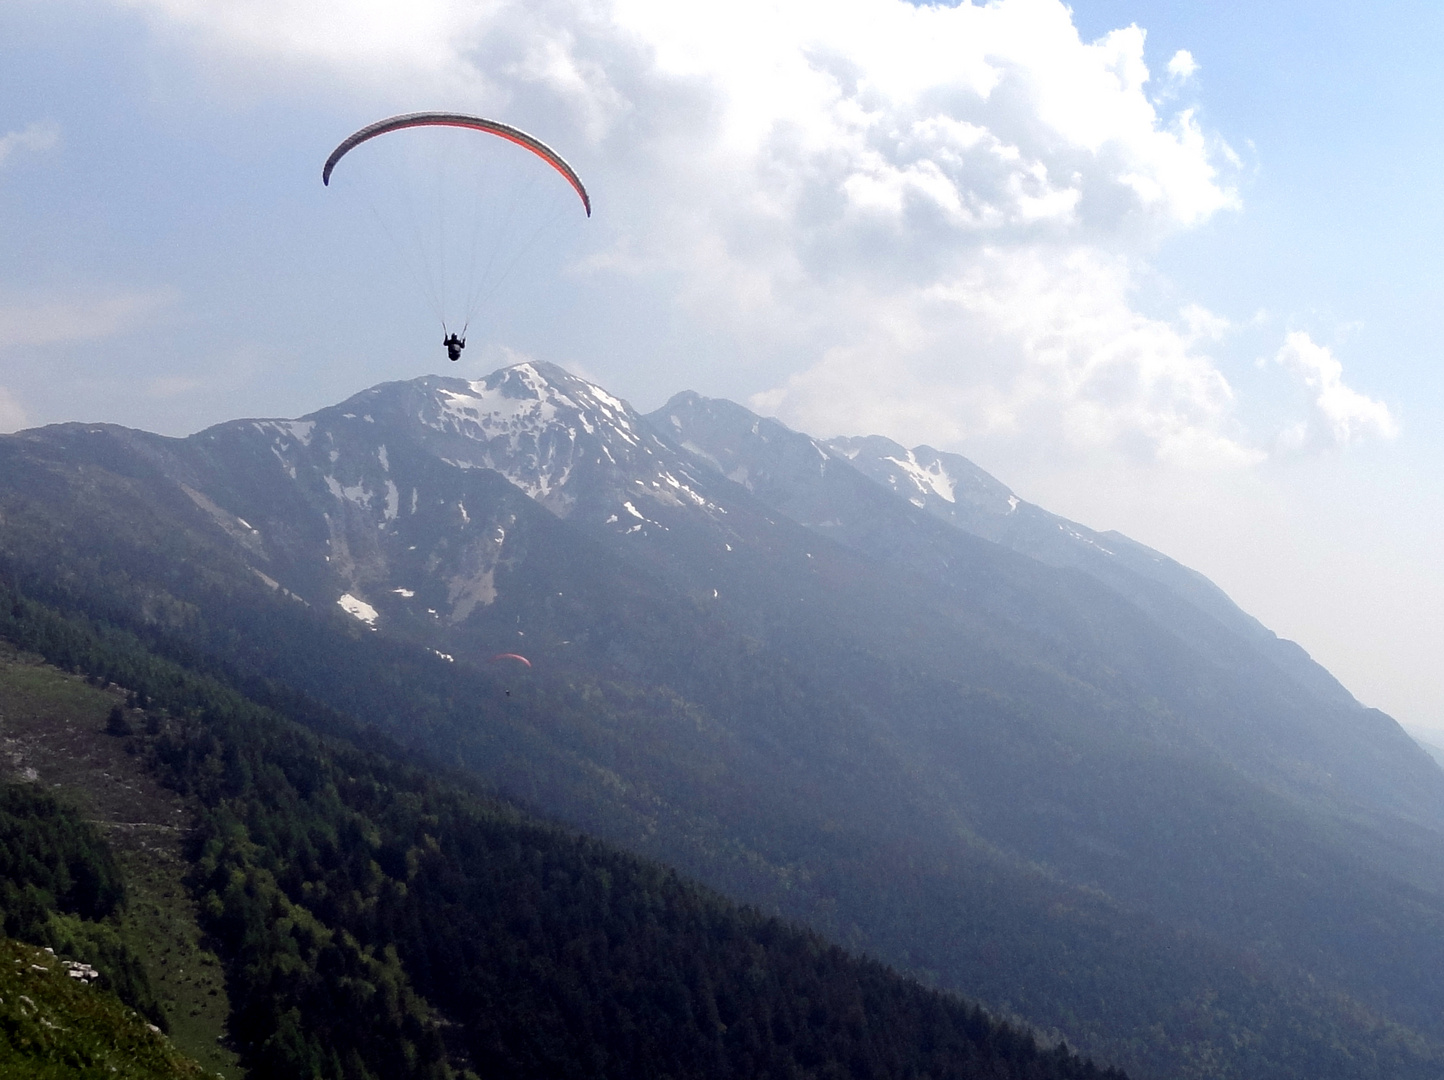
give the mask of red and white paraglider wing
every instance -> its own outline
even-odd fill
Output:
[[[492,656],[490,662],[494,663],[505,660],[517,661],[529,668],[533,667],[531,663],[526,657],[519,654],[513,653],[503,653]]]
[[[369,140],[390,132],[417,127],[453,127],[466,128],[494,135],[512,142],[535,154],[549,164],[567,180],[581,198],[587,217],[591,215],[590,197],[576,172],[557,152],[537,138],[508,124],[468,114],[444,112],[420,112],[395,116],[378,121],[359,130],[340,143],[327,159],[323,168],[323,184],[328,185],[333,171],[339,161],[352,149]]]

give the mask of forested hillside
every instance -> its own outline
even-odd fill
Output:
[[[98,971],[98,982],[163,1029],[168,1023],[156,1000],[145,967],[133,946],[118,933],[117,918],[126,898],[125,883],[104,839],[73,810],[33,783],[0,786],[0,915],[5,935],[53,949]]]
[[[257,1077],[440,1077],[471,1071],[488,1076],[900,1077],[1119,1077],[986,1016],[976,1007],[920,986],[797,929],[728,903],[666,870],[547,824],[405,762],[373,735],[367,750],[337,734],[356,731],[348,719],[313,704],[305,714],[331,733],[320,736],[218,681],[156,655],[122,630],[46,608],[8,587],[0,598],[0,637],[128,695],[94,737],[118,739],[198,808],[189,885],[199,899],[203,924],[226,962],[232,1039]],[[21,784],[7,789],[6,857],[19,868],[17,888],[40,908],[100,916],[124,894],[102,841],[46,796]]]
[[[1144,1077],[1437,1077],[1444,1053],[1444,775],[1389,718],[1359,705],[1321,670],[1183,571],[1092,573],[1098,562],[1047,563],[969,532],[870,478],[814,440],[744,415],[725,448],[681,415],[653,427],[608,393],[556,369],[521,364],[474,383],[432,378],[378,387],[300,421],[236,421],[179,441],[105,426],[69,425],[0,439],[0,567],[28,596],[134,635],[148,649],[323,732],[354,722],[549,818],[664,863],[714,888],[1049,1032]],[[520,650],[533,667],[488,661]]]

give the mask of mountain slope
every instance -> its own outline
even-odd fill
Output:
[[[1075,565],[1053,565],[960,529],[866,476],[832,449],[726,404],[691,398],[647,422],[601,390],[545,365],[519,365],[473,383],[435,378],[379,387],[299,421],[235,421],[182,440],[78,424],[0,440],[0,559],[32,589],[131,627],[161,649],[223,671],[269,702],[299,690],[468,769],[551,814],[684,868],[714,885],[1050,1028],[1147,1076],[1433,1075],[1440,1040],[1442,775],[1388,719],[1307,684],[1247,631],[1183,595],[1183,587],[1135,573],[1127,589]],[[502,651],[526,653],[531,671],[486,662]]]
[[[156,1028],[110,995],[69,974],[73,968],[47,950],[0,937],[0,1075],[48,1080],[198,1080],[207,1075],[200,1066],[176,1053]]]
[[[333,733],[359,734],[348,719],[298,699],[292,708],[334,732],[323,739],[217,681],[156,655],[116,627],[69,616],[5,589],[0,592],[0,634],[104,685],[123,678],[134,722],[129,733],[55,714],[52,726],[89,726],[92,738],[115,740],[196,807],[189,875],[208,934],[225,959],[232,1003],[229,1030],[251,1075],[269,1079],[484,1076],[924,1077],[1036,1080],[1123,1079],[988,1016],[955,998],[930,991],[789,926],[729,904],[663,869],[533,819],[402,761],[395,748],[372,738],[369,752]],[[81,1016],[55,1012],[37,1021],[34,1001],[8,995],[21,1055],[57,1048],[53,1033]],[[120,1070],[145,1063],[145,1049],[120,1041],[135,1060],[111,1054]]]
[[[979,548],[928,524],[926,515],[946,522],[961,533],[993,540],[1050,566],[1081,570],[1133,607],[1150,635],[1166,634],[1175,657],[1157,648],[1137,653],[1129,674],[1144,692],[1157,694],[1187,723],[1191,734],[1204,738],[1239,768],[1259,772],[1274,767],[1270,779],[1346,797],[1374,808],[1444,821],[1439,778],[1391,721],[1363,710],[1342,687],[1292,643],[1282,641],[1240,610],[1203,577],[1115,533],[1105,537],[1018,500],[1008,489],[962,458],[922,448],[912,452],[878,437],[821,443],[730,403],[682,393],[649,418],[656,430],[668,432],[701,459],[744,485],[763,501],[821,534],[881,560],[923,574],[945,589],[977,590]],[[1217,687],[1203,705],[1177,693],[1183,667],[1200,665]],[[1127,624],[1117,611],[1104,613],[1107,600],[1085,594],[1078,599],[1122,629]],[[991,576],[1018,572],[996,557],[988,567]],[[1114,638],[1107,663],[1129,663]],[[1071,586],[1057,577],[1040,588],[1060,593]],[[1237,702],[1218,700],[1237,686]]]
[[[1109,585],[1168,625],[1176,626],[1188,617],[1178,602],[1192,606],[1231,633],[1266,653],[1273,663],[1311,693],[1330,703],[1352,703],[1351,695],[1294,643],[1281,639],[1235,605],[1222,590],[1200,574],[1116,532],[1099,533],[1017,498],[1007,487],[963,457],[921,446],[910,449],[878,436],[830,439],[826,449],[848,460],[859,471],[928,512],[966,532],[989,539],[1051,565],[1077,568]]]

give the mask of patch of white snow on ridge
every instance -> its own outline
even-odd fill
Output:
[[[315,426],[315,421],[276,421],[269,424],[276,432],[285,434],[303,446],[309,446]]]
[[[1059,529],[1064,532],[1073,539],[1092,546],[1096,548],[1105,555],[1114,556],[1114,552],[1074,529],[1070,527],[1065,523],[1059,523]]]
[[[386,520],[394,520],[399,514],[399,492],[395,483],[389,477],[386,481],[387,493],[384,513]]]
[[[627,407],[621,400],[614,397],[601,388],[593,384],[587,384],[591,393],[599,402],[620,414],[619,419],[626,424],[625,415]]]
[[[932,466],[925,469],[917,461],[915,454],[908,450],[906,460],[887,456],[883,459],[899,466],[922,493],[932,492],[950,503],[955,503],[954,480],[942,467],[941,462],[934,462]]]
[[[633,505],[630,501],[624,501],[623,506],[631,515],[643,521],[647,520]]]
[[[370,509],[372,494],[368,488],[362,483],[349,486],[343,486],[331,475],[324,478],[328,488],[336,499],[343,499],[365,509]]]
[[[663,470],[660,474],[661,479],[696,506],[706,509],[713,509],[713,504],[695,492],[687,485],[679,481],[670,472]]]
[[[374,629],[379,615],[374,607],[362,600],[346,592],[337,600],[337,604],[350,615]]]
[[[1008,514],[1012,514],[1016,512],[1018,506],[1021,501],[1014,495],[1010,495],[1008,499]]]
[[[271,451],[292,480],[296,479],[297,475],[295,466],[286,460],[280,448],[272,444]]]
[[[383,443],[378,450],[378,459],[384,470],[389,471],[389,460],[386,446]]]
[[[396,588],[390,591],[405,598],[413,598],[415,594],[414,590],[403,588]]]

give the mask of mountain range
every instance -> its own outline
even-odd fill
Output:
[[[223,675],[264,703],[313,700],[554,820],[664,862],[713,887],[1147,1077],[1438,1077],[1444,1053],[1444,771],[1389,717],[1361,705],[1298,646],[1276,637],[1202,576],[1119,534],[1095,532],[1029,504],[963,457],[875,437],[818,440],[728,402],[683,392],[650,416],[554,366],[530,362],[472,381],[432,377],[379,386],[298,420],[238,420],[178,440],[107,425],[64,424],[0,438],[0,571],[29,595],[129,630],[163,654]]]

